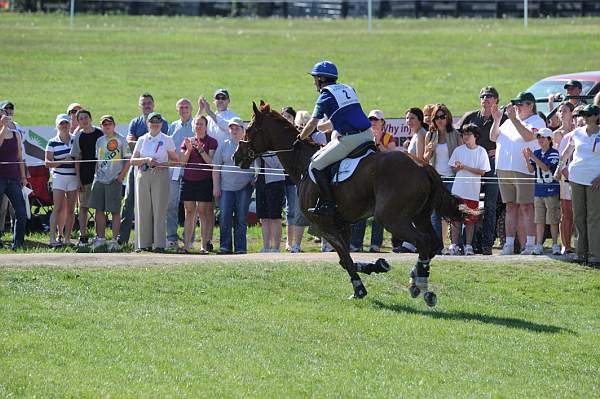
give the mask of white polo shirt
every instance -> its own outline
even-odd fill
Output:
[[[136,143],[134,150],[134,154],[139,152],[139,157],[144,158],[150,157],[160,163],[164,163],[168,161],[168,151],[175,151],[175,146],[171,137],[161,132],[153,137],[149,132],[140,137]]]
[[[215,112],[216,117],[217,121],[215,122],[211,116],[207,116],[208,123],[207,128],[207,134],[216,139],[219,145],[220,145],[226,140],[230,139],[229,129],[228,125],[230,120],[234,118],[240,118],[237,114],[228,109],[224,111],[219,111]]]
[[[572,161],[569,165],[569,181],[579,184],[590,186],[593,180],[600,175],[600,130],[590,136],[586,133],[586,127],[579,127],[572,132],[572,142],[575,148]]]
[[[526,128],[534,133],[534,139],[527,142],[523,139],[510,119],[507,119],[500,127],[500,133],[496,141],[496,170],[513,171],[531,175],[535,173],[529,172],[526,161],[522,152],[524,148],[529,147],[533,151],[539,148],[535,135],[537,130],[547,127],[540,115],[534,114],[521,122]]]

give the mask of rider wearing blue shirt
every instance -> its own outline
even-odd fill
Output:
[[[360,145],[373,140],[371,125],[360,104],[353,88],[347,85],[337,83],[338,74],[336,65],[328,61],[323,61],[316,64],[310,73],[313,77],[315,86],[320,93],[312,117],[306,125],[298,139],[306,140],[316,128],[332,130],[331,141],[314,155],[312,159],[312,171],[319,188],[320,195],[315,208],[309,208],[308,212],[326,216],[333,216],[335,212],[335,200],[330,182],[325,169],[330,165],[344,158]],[[318,123],[322,118],[328,118],[327,122]]]

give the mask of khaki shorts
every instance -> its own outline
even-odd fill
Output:
[[[558,224],[560,220],[560,203],[559,196],[555,195],[554,196],[542,197],[535,197],[534,204],[535,213],[534,214],[534,223],[539,224],[547,224],[549,225]]]
[[[518,172],[512,171],[496,170],[499,182],[499,187],[503,203],[529,204],[534,203],[534,193],[535,183],[534,176]]]
[[[102,212],[106,211],[117,214],[121,213],[122,189],[122,184],[115,180],[108,184],[95,181],[92,186],[91,194],[88,201],[88,207]]]
[[[89,208],[89,205],[88,205],[91,194],[91,190],[92,184],[86,184],[88,185],[83,185],[82,191],[78,192],[79,197],[79,201],[80,207]]]

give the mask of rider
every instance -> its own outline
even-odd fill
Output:
[[[318,126],[320,130],[332,130],[331,141],[312,156],[312,171],[319,188],[319,198],[315,207],[307,209],[310,213],[332,217],[335,213],[335,201],[332,188],[325,169],[330,165],[344,158],[360,145],[366,142],[373,141],[373,134],[371,128],[371,123],[363,111],[353,88],[346,85],[337,83],[338,73],[336,65],[329,61],[321,61],[316,64],[310,73],[313,77],[315,86],[320,93],[312,117],[299,135],[299,140],[305,140],[313,133]],[[328,122],[318,122],[326,116]]]

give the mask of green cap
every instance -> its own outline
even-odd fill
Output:
[[[600,115],[600,108],[597,106],[593,104],[588,104],[583,107],[583,108],[578,114],[579,116],[583,116]]]
[[[513,105],[520,104],[521,104],[525,102],[531,102],[535,104],[536,100],[533,94],[529,92],[520,92],[516,98],[510,100]]]
[[[147,120],[150,121],[151,119],[155,119],[157,118],[162,121],[162,115],[158,112],[152,112],[148,115]]]
[[[582,89],[582,84],[580,81],[571,79],[573,80],[571,80],[567,81],[564,86],[564,88],[565,90],[568,86],[572,86],[577,87],[580,89]]]

